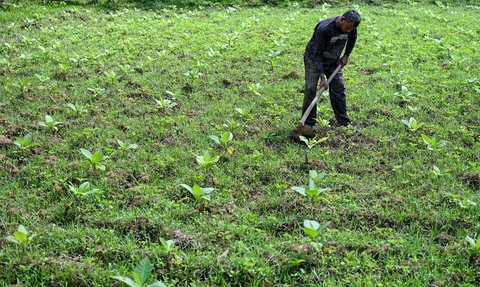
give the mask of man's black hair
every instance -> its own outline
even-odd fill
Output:
[[[350,10],[348,11],[342,15],[347,22],[353,22],[356,28],[357,27],[358,27],[361,21],[361,19],[360,15],[357,11],[353,10]]]

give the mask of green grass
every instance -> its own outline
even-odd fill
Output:
[[[170,286],[413,286],[480,285],[480,259],[465,241],[466,236],[476,238],[480,235],[479,190],[479,144],[480,52],[477,7],[406,4],[375,6],[357,6],[363,18],[356,47],[345,70],[349,113],[355,128],[344,129],[315,126],[316,131],[329,139],[309,152],[309,164],[304,163],[306,148],[288,140],[301,114],[304,48],[318,20],[340,14],[351,7],[213,8],[147,10],[121,5],[115,11],[98,6],[66,5],[37,6],[25,4],[0,11],[0,179],[0,286],[120,286],[111,276],[126,275],[147,255],[154,266],[154,277]],[[320,185],[332,188],[313,204],[289,187],[307,185],[309,169],[328,174]],[[36,235],[25,249],[3,239],[15,232],[20,224]],[[105,171],[91,168],[81,150],[101,150],[111,157],[104,161]],[[330,224],[313,243],[301,230],[306,219]],[[77,186],[86,181],[103,191],[81,199],[68,190],[70,182]],[[209,201],[196,201],[181,184],[215,188]],[[203,155],[208,149],[221,159],[206,171],[197,164],[195,155]],[[11,142],[29,133],[39,145],[23,152]],[[422,140],[421,134],[448,141],[446,146],[431,152]],[[230,153],[208,137],[233,132]],[[47,114],[63,124],[54,132],[37,125]],[[425,125],[413,133],[401,122],[412,117]],[[172,99],[178,106],[164,110],[158,108],[155,99]],[[83,104],[88,112],[73,115],[66,103]],[[166,254],[159,239],[173,240],[177,249]],[[138,145],[138,149],[118,151],[117,140]],[[328,102],[321,99],[323,120],[333,115]],[[233,119],[242,126],[232,130],[222,125]],[[432,172],[434,165],[447,171],[440,177]],[[249,115],[240,115],[235,108],[250,109]]]

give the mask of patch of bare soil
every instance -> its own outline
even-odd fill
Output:
[[[291,72],[283,76],[283,79],[287,80],[288,79],[297,79],[301,78],[301,76],[299,72],[295,70],[292,70]]]
[[[154,97],[149,94],[143,91],[135,91],[128,94],[127,93],[127,97],[132,98],[148,99],[152,99]]]
[[[291,250],[294,252],[299,253],[311,253],[313,250],[313,248],[311,244],[294,244],[291,246]]]
[[[438,243],[445,244],[446,244],[450,242],[455,240],[455,237],[443,232],[439,234],[438,234],[436,238],[435,239]]]
[[[478,190],[479,188],[480,190],[480,175],[472,173],[466,173],[463,178],[465,182],[466,183],[473,188]]]
[[[3,119],[0,119],[0,126],[3,126],[5,129],[4,136],[6,136],[8,138],[12,137],[16,137],[23,136],[22,134],[26,131],[25,130],[22,126],[18,125],[15,124]]]
[[[336,136],[330,137],[326,142],[319,144],[322,146],[327,146],[332,148],[337,149],[343,146],[350,146],[354,148],[376,150],[379,143],[379,141],[366,135],[360,133],[356,133],[352,135],[346,135],[344,131],[341,131],[341,128],[336,130]]]
[[[13,141],[6,137],[2,135],[0,135],[0,147],[5,147],[9,146],[13,144]]]
[[[152,222],[151,220],[143,216],[139,216],[134,218],[129,221],[124,221],[120,220],[114,221],[105,220],[101,221],[95,223],[96,226],[102,228],[112,229],[118,232],[123,235],[133,235],[140,240],[148,240],[155,241],[159,239],[160,237],[164,237],[167,232],[167,228],[165,225]]]
[[[385,109],[376,108],[374,109],[369,110],[369,113],[372,114],[383,116],[390,118],[393,117],[393,113]]]
[[[194,247],[199,248],[197,247],[202,247],[199,241],[192,235],[188,234],[185,232],[181,230],[178,229],[173,231],[171,235],[171,239],[175,242],[176,245],[181,247],[183,249]]]

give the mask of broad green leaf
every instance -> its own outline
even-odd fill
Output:
[[[328,137],[322,137],[324,138],[319,138],[315,143],[315,145],[326,141],[328,140]]]
[[[53,119],[50,115],[45,115],[45,122],[48,123],[53,123],[54,120]]]
[[[138,284],[130,278],[121,276],[112,276],[112,278],[117,279],[117,280],[122,282],[126,284],[131,287],[140,287],[142,286]]]
[[[231,132],[228,132],[224,133],[221,137],[221,142],[225,144],[229,142],[233,139],[233,134]]]
[[[217,137],[219,136],[211,135],[208,137],[213,140],[215,143],[220,144],[221,144],[220,139]]]
[[[24,233],[24,234],[28,234],[28,232],[24,226],[23,225],[19,225],[17,229],[18,231]]]
[[[10,235],[11,236],[7,236],[6,239],[6,240],[16,244],[21,244],[15,237]]]
[[[83,183],[79,186],[78,190],[79,189],[82,192],[86,192],[86,191],[90,190],[91,186],[91,184],[87,181]]]
[[[313,200],[314,199],[319,195],[319,190],[315,189],[307,189],[306,191],[306,195],[311,199]]]
[[[310,237],[312,239],[316,238],[318,234],[319,233],[315,230],[308,228],[305,227],[303,228],[302,229],[306,235]]]
[[[96,163],[100,162],[101,158],[102,160],[103,154],[102,155],[101,151],[97,150],[92,156],[91,158],[90,158],[92,162]]]
[[[147,282],[150,277],[152,269],[152,266],[148,257],[145,257],[145,258],[141,260],[137,267],[136,267],[134,271],[135,271],[134,274],[136,273],[140,282],[137,281],[138,284],[139,282],[139,285],[143,285],[146,281]]]
[[[468,242],[473,246],[477,245],[476,244],[476,243],[475,239],[471,238],[470,236],[466,236],[465,240]],[[480,240],[479,241],[480,243]]]
[[[304,228],[302,228],[303,231],[312,239],[313,239],[318,236],[318,235],[328,224],[328,222],[321,225],[317,222],[313,220],[305,220],[304,223]]]
[[[91,160],[92,156],[91,152],[87,150],[82,148],[81,151],[84,156]]]
[[[318,188],[318,187],[315,182],[312,178],[309,178],[309,182],[308,189],[313,190],[319,189]]]
[[[304,143],[308,145],[309,141],[306,137],[302,136],[299,136],[299,139],[304,142]]]
[[[299,193],[304,196],[306,196],[306,191],[304,187],[296,186],[292,187],[291,188],[291,189]]]
[[[214,188],[202,188],[202,195],[205,195],[210,193],[214,191]]]
[[[317,222],[313,220],[305,220],[304,223],[304,227],[310,229],[314,230],[318,230],[320,228],[320,224]]]
[[[25,233],[19,231],[15,231],[13,234],[13,235],[17,240],[18,241],[21,243],[26,242],[28,239],[28,235]]]
[[[193,190],[191,189],[193,188],[185,184],[181,184],[179,185],[186,189],[191,193],[194,194]]]
[[[166,285],[159,281],[157,281],[149,285],[146,286],[148,287],[167,287]]]
[[[192,189],[193,193],[194,196],[196,197],[200,197],[202,194],[202,190],[200,186],[196,184],[195,184]]]

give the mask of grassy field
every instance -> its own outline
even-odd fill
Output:
[[[404,4],[376,6],[333,7],[325,5],[310,9],[294,6],[279,8],[167,8],[149,11],[132,5],[108,9],[99,6],[23,4],[0,11],[0,286],[124,286],[111,276],[129,276],[142,258],[148,257],[153,267],[150,283],[158,280],[169,286],[480,286],[480,166],[479,155],[480,53],[479,6],[445,6],[438,1],[438,5]],[[359,9],[363,18],[356,47],[345,70],[348,108],[354,127],[338,128],[328,125],[332,112],[326,97],[320,102],[317,133],[326,140],[311,149],[288,140],[300,115],[303,93],[303,51],[318,20],[338,15],[351,8]],[[307,185],[309,181],[317,183],[312,201],[291,188]],[[321,225],[317,235],[304,233],[304,220],[313,220]]]

